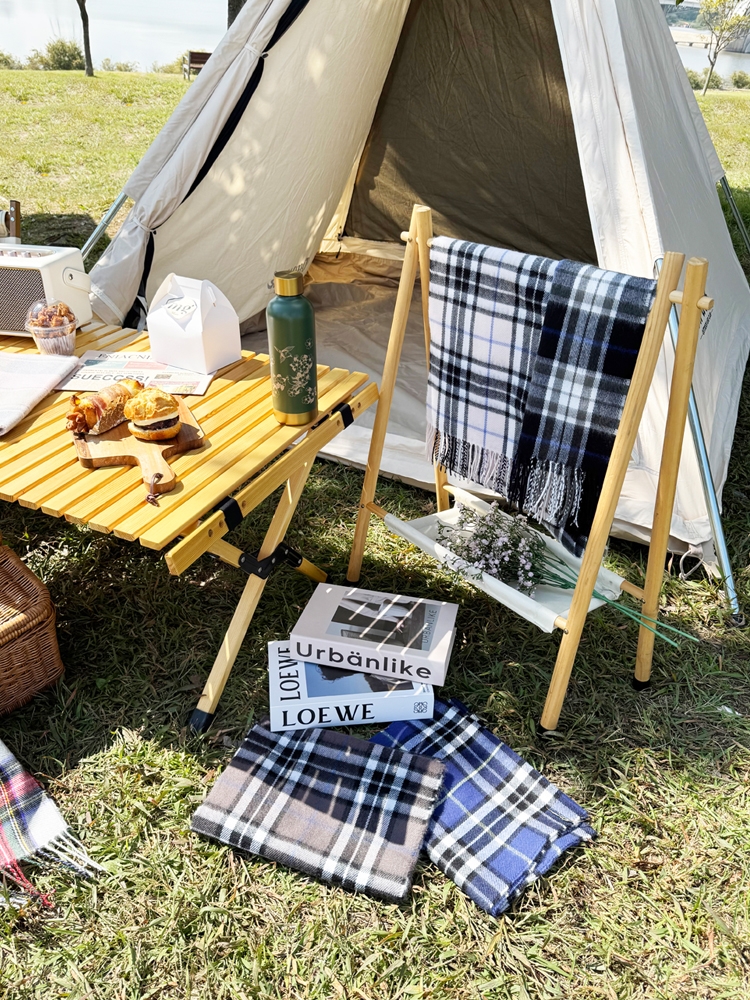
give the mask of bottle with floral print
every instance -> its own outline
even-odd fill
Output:
[[[275,296],[267,306],[266,313],[272,386],[272,402],[274,414],[279,424],[304,425],[318,417],[317,394],[317,376],[314,311],[312,305],[303,295],[303,275],[293,271],[279,271],[274,276]]]

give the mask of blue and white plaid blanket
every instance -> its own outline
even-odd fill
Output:
[[[549,870],[565,851],[595,837],[585,811],[484,727],[458,700],[448,704],[435,700],[435,719],[393,723],[371,741],[442,761],[446,767],[443,787],[430,822],[424,846],[431,860],[484,911],[498,916],[522,889]]]
[[[524,512],[544,525],[566,548],[580,556],[585,548],[630,384],[647,319],[655,294],[656,282],[565,260],[558,263],[552,280],[507,494]]]

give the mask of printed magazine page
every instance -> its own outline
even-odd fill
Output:
[[[82,356],[80,366],[55,387],[57,391],[99,391],[111,384],[126,378],[138,379],[146,386],[153,385],[174,395],[204,395],[214,375],[205,375],[154,361],[148,353],[86,351]]]
[[[411,679],[439,685],[443,683],[455,636],[456,604],[349,587],[320,584],[291,633],[292,655],[298,659],[370,673],[388,674],[393,679]]]

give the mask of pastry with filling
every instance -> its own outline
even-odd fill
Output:
[[[178,435],[181,428],[178,401],[175,397],[156,387],[148,387],[129,400],[125,407],[125,417],[130,421],[129,430],[137,438],[148,441],[158,441],[170,439]]]
[[[143,383],[133,379],[124,379],[98,392],[82,396],[72,395],[71,400],[71,408],[66,416],[66,428],[78,434],[91,434],[98,435],[110,430],[125,420],[125,406],[132,397],[143,389]]]

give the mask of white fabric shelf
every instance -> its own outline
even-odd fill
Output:
[[[552,586],[540,586],[530,595],[519,592],[516,588],[485,573],[477,576],[461,573],[466,580],[544,631],[550,633],[556,629],[555,621],[560,617],[567,618],[574,591]],[[390,514],[385,515],[384,524],[392,531],[451,569],[460,570],[467,565],[437,540],[441,525],[456,525],[460,512],[458,506],[448,510],[406,522]],[[620,597],[623,578],[602,566],[597,577],[596,590],[612,601]],[[577,575],[582,561],[569,553],[554,539],[542,536],[549,551],[564,561]],[[488,504],[463,490],[453,489],[457,500],[482,514],[491,510]],[[604,601],[592,597],[589,607],[589,612],[602,606]]]

